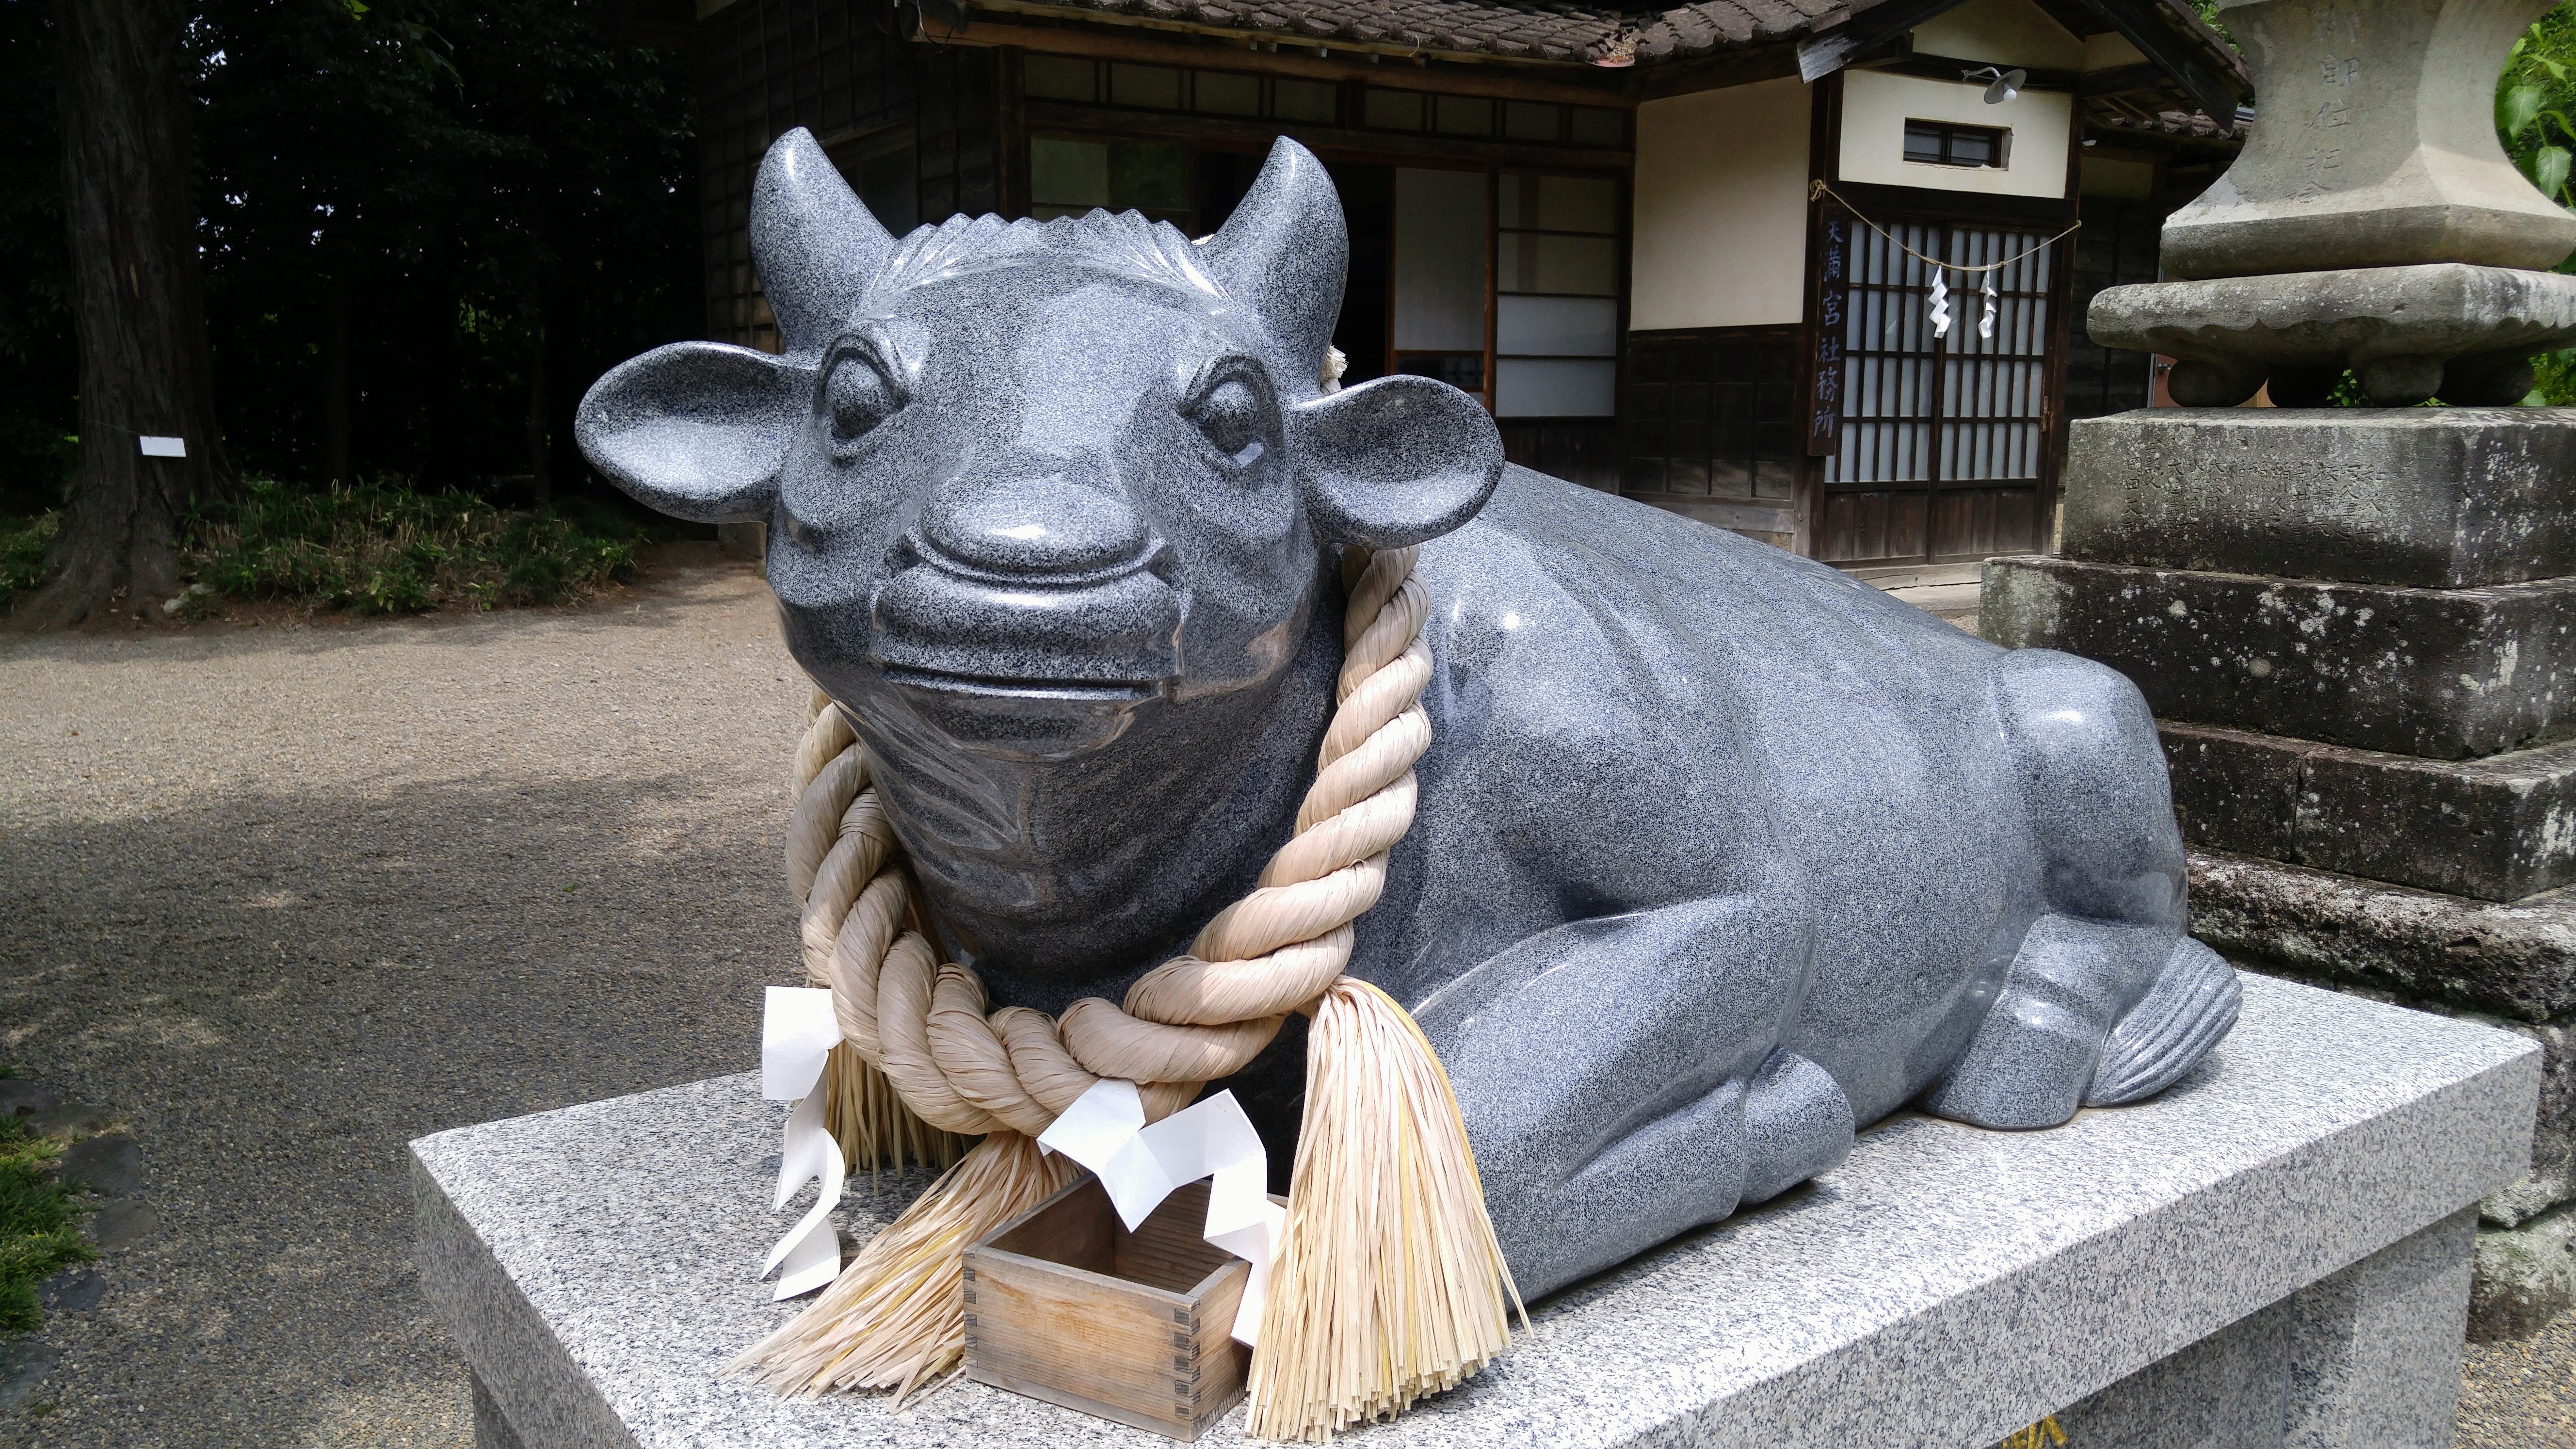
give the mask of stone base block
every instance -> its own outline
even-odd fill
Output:
[[[2408,589],[2018,556],[1986,561],[1979,632],[2006,647],[2051,647],[2108,663],[2139,685],[2157,716],[2435,759],[2484,757],[2576,734],[2576,578],[2456,590]]]
[[[2269,735],[2169,723],[2159,726],[2169,764],[2175,808],[2187,843],[2451,894],[2501,902],[2518,900],[2576,881],[2576,772],[2576,741],[2468,761],[2433,761]]]
[[[2473,1201],[2522,1170],[2537,1068],[2529,1044],[2475,1026],[2259,977],[2246,980],[2242,1021],[2204,1067],[2150,1103],[2090,1112],[2058,1131],[1998,1134],[1912,1116],[1866,1132],[1847,1161],[1817,1181],[1533,1306],[1534,1329],[1491,1369],[1363,1437],[1382,1446],[1908,1445],[1984,1449],[2051,1414],[2086,1448],[2187,1442],[2156,1426],[2206,1422],[2249,1445],[2447,1446],[2467,1297]],[[789,1215],[764,1210],[781,1112],[748,1074],[443,1133],[412,1144],[421,1288],[485,1386],[477,1407],[504,1420],[485,1442],[721,1449],[1163,1445],[1171,1441],[975,1383],[959,1383],[896,1415],[879,1395],[787,1401],[718,1368],[804,1305],[772,1303],[753,1270]],[[847,1240],[863,1240],[927,1184],[918,1173],[853,1190],[840,1215]],[[1240,1435],[1240,1409],[1202,1442]]]
[[[2571,1236],[2576,1236],[2576,1212],[2562,1208],[2515,1228],[2482,1228],[2477,1236],[2467,1336],[2473,1342],[2527,1339],[2541,1330],[2576,1298],[2576,1256],[2570,1255]]]
[[[2192,933],[2231,958],[2250,958],[2296,976],[2382,990],[2413,1001],[2434,1001],[2531,1024],[2576,1018],[2576,888],[2567,888],[2503,904],[2431,892],[2233,853],[2194,849],[2187,854]]]
[[[2318,411],[2278,408],[2223,411],[2150,409],[2071,422],[2061,553],[2080,561],[2426,588],[2458,588],[2576,575],[2576,514],[2564,496],[2576,474],[2576,409],[2430,409]]]
[[[2163,353],[2194,367],[2218,392],[2186,398],[2188,378],[2175,378],[2175,401],[2202,406],[2233,406],[2251,397],[2269,375],[2321,395],[2294,397],[2287,406],[2321,407],[2324,391],[2346,368],[2355,371],[2374,404],[2408,407],[2431,397],[2470,406],[2512,405],[2532,386],[2523,358],[2576,343],[2576,278],[2544,271],[2443,262],[2419,265],[2326,270],[2120,286],[2097,293],[2088,310],[2085,330],[2099,345]]]

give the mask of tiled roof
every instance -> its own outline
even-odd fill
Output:
[[[1886,0],[1700,0],[1673,8],[1551,0],[1012,0],[1009,10],[1214,27],[1301,44],[1403,49],[1578,64],[1624,55],[1643,67],[1796,41],[1863,16]],[[2230,134],[2195,112],[2161,110],[2156,101],[2125,98],[2115,102],[2087,101],[2088,117],[2101,124],[2193,140],[2225,141]],[[2189,0],[2154,0],[2206,62],[2235,76],[2250,92],[2250,75],[2226,43],[2198,19]],[[2168,86],[2163,103],[2185,99],[2181,88]]]
[[[2150,109],[2123,98],[2098,97],[2086,101],[2084,109],[2087,126],[2107,131],[2127,131],[2158,136],[2232,143],[2238,139],[2236,133],[2223,128],[2203,112],[2172,109]]]
[[[1057,0],[1046,8],[1204,24],[1310,42],[1344,42],[1580,63],[1623,48],[1643,64],[1684,59],[1804,36],[1824,17],[1838,21],[1853,8],[1842,0],[1706,0],[1666,10],[1528,0]]]

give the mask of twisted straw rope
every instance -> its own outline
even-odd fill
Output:
[[[1055,1018],[1020,1006],[992,1011],[982,982],[969,968],[940,960],[919,926],[927,917],[873,783],[867,750],[839,709],[818,689],[795,769],[798,797],[785,852],[790,881],[803,905],[801,931],[808,981],[830,987],[843,1036],[932,1128],[967,1135],[1010,1129],[1034,1137],[1103,1076],[1143,1083],[1149,1118],[1166,1116],[1194,1096],[1198,1084],[1239,1071],[1271,1042],[1288,1012],[1312,1005],[1340,976],[1354,948],[1352,922],[1380,898],[1390,849],[1410,828],[1418,793],[1412,767],[1430,744],[1430,723],[1418,700],[1432,673],[1429,649],[1420,637],[1430,608],[1426,589],[1413,576],[1418,547],[1375,553],[1350,587],[1337,706],[1291,840],[1273,855],[1252,892],[1211,919],[1184,955],[1162,963],[1133,984],[1122,1006],[1086,997]]]

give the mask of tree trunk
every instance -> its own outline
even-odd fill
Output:
[[[232,481],[217,428],[197,240],[190,100],[181,71],[184,12],[170,0],[55,0],[65,205],[80,363],[80,456],[52,557],[60,572],[21,607],[14,622],[34,629],[71,624],[112,607],[150,614],[177,590],[174,526],[190,504],[224,497]],[[144,437],[181,438],[185,457],[145,456]]]
[[[328,281],[328,311],[322,355],[324,451],[322,473],[327,483],[337,486],[354,486],[351,461],[351,426],[352,372],[350,328],[354,286],[345,266]]]

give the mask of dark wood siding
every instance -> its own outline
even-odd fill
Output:
[[[2111,286],[2158,280],[2158,248],[2165,207],[2144,201],[2114,201],[2092,198],[2082,204],[2083,229],[2076,236],[2064,415],[2072,419],[2101,416],[2150,405],[2151,361],[2149,354],[2103,348],[2084,333],[2085,314],[2095,293]]]
[[[1630,497],[1778,542],[1791,531],[1789,511],[1800,461],[1798,370],[1799,327],[1783,326],[1631,332],[1621,432],[1620,490]]]
[[[1506,420],[1499,423],[1507,461],[1605,492],[1619,492],[1618,428],[1614,423],[1566,421],[1517,422]]]

